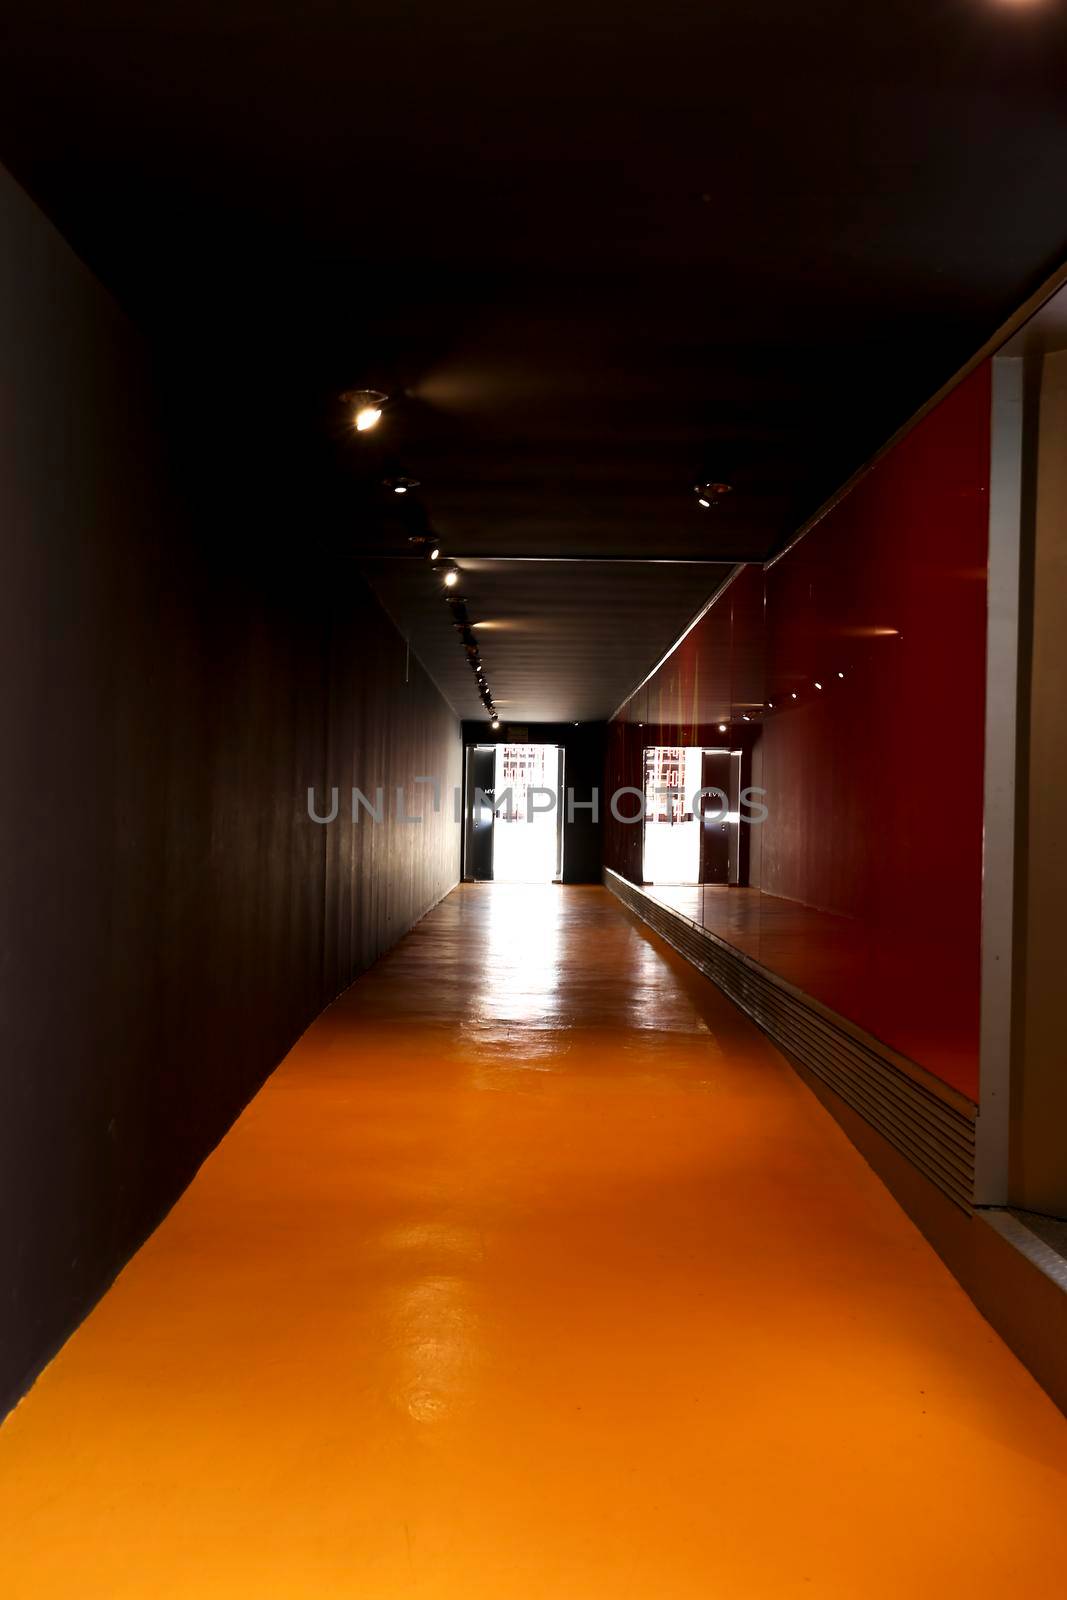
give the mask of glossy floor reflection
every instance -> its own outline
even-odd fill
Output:
[[[464,886],[317,1022],[260,1094],[165,1222],[0,1432],[0,1591],[11,1600],[305,1600],[768,1600],[772,1597],[1043,1597],[1059,1593],[1066,1556],[1067,1424],[973,1308],[850,1145],[771,1045],[700,976],[638,926],[604,890]]]

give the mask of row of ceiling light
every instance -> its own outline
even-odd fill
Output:
[[[474,673],[479,695],[489,714],[493,728],[499,728],[500,724],[481,660],[465,600],[452,594],[459,581],[459,570],[451,563],[441,563],[441,545],[425,535],[416,535],[412,542],[431,546],[427,552],[435,573],[440,574],[453,615],[454,626],[460,633],[467,659]],[[341,399],[351,407],[354,429],[365,434],[377,427],[391,398],[385,393],[371,388],[347,392]],[[701,509],[715,509],[732,491],[732,484],[717,480],[702,480],[693,486]],[[419,481],[403,474],[384,480],[384,486],[397,495],[406,495],[419,487]]]
[[[381,391],[370,389],[347,391],[342,397],[343,401],[352,406],[355,429],[360,432],[370,431],[378,425],[391,397]],[[703,509],[715,509],[733,492],[733,485],[722,480],[706,479],[696,483],[693,487],[699,506]],[[403,494],[418,487],[418,481],[402,476],[386,481],[395,494]]]
[[[440,544],[432,535],[419,534],[412,537],[412,542],[424,546],[433,572],[440,577],[453,618],[453,624],[460,636],[467,661],[474,675],[477,691],[495,729],[499,729],[500,722],[488,683],[465,599],[456,593],[460,574],[454,563],[443,559]],[[378,426],[390,397],[379,390],[348,391],[341,399],[352,408],[352,421],[357,432],[366,433]],[[419,481],[403,474],[384,480],[384,486],[397,495],[406,495],[419,487]]]
[[[769,700],[763,705],[753,707],[752,712],[742,712],[739,719],[745,723],[750,723],[767,711],[782,709],[799,700],[801,691],[793,690],[780,697],[778,701]],[[847,676],[845,671],[839,669],[828,675],[828,680],[845,680]],[[815,691],[822,693],[827,685],[820,679],[812,679],[812,686]],[[726,734],[730,729],[730,724],[720,721],[717,725],[719,734]],[[899,638],[904,637],[897,629],[885,629],[885,634]],[[636,726],[643,728],[646,724],[640,720]]]

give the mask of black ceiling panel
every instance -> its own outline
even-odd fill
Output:
[[[246,421],[270,412],[342,443],[325,498],[364,556],[403,550],[413,526],[434,527],[454,553],[749,558],[768,554],[952,373],[1067,255],[1067,9],[1053,0],[894,0],[874,8],[846,0],[620,7],[616,0],[370,5],[272,0],[40,0],[6,16],[0,71],[0,155],[137,319]],[[672,586],[701,588],[693,573],[648,578],[649,615],[638,623],[628,595],[645,580],[602,567],[572,585],[558,574],[495,575],[485,603],[504,604],[507,584],[584,634],[540,680],[516,641],[493,691],[555,717],[608,701],[658,647],[662,623],[695,609]],[[394,397],[374,439],[344,440],[338,392],[363,385]],[[403,525],[375,491],[382,476],[401,470],[422,481]],[[714,514],[701,513],[691,487],[703,475],[731,482],[734,492]],[[390,584],[393,606],[416,615],[423,580],[414,567]],[[411,628],[422,654],[436,656],[440,629]]]
[[[505,562],[475,559],[460,563],[460,581],[455,591],[466,599],[487,680],[502,719],[521,722],[588,721],[607,718],[660,659],[731,569],[726,566],[681,566],[629,563]],[[459,715],[472,719],[485,715],[439,582],[427,564],[384,560],[367,564],[367,575],[381,600]]]

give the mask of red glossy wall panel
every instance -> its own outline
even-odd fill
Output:
[[[821,998],[974,1096],[977,1086],[990,370],[984,366],[896,446],[819,526],[767,574],[768,697],[774,705],[764,730],[763,772],[773,816],[763,836],[763,890],[849,917],[856,947],[849,969],[850,994],[840,994],[829,974]]]
[[[894,447],[813,530],[765,573],[747,568],[624,715],[632,728],[619,734],[609,781],[636,782],[642,744],[713,742],[719,720],[729,720],[732,742],[758,733],[754,777],[765,789],[769,814],[753,853],[761,895],[736,896],[727,911],[720,891],[705,893],[700,915],[791,981],[974,1098],[977,1094],[990,369],[979,369]],[[616,830],[608,837],[608,863],[639,879],[640,829]]]

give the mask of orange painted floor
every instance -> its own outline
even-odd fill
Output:
[[[206,1165],[186,1195],[0,1431],[0,1593],[8,1600],[401,1600],[768,1600],[785,1596],[1053,1600],[1067,1571],[1067,1422],[1012,1357],[777,1051],[701,977],[629,919],[603,889],[466,887],[455,893],[309,1030]]]

